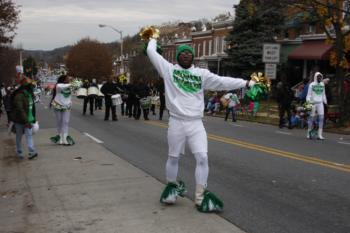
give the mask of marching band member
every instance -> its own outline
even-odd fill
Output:
[[[176,59],[178,64],[174,65],[163,58],[157,51],[157,43],[154,36],[150,38],[147,48],[147,55],[159,74],[164,80],[165,88],[166,106],[170,113],[168,133],[168,142],[169,148],[168,155],[168,159],[166,163],[166,174],[167,184],[160,198],[160,202],[168,204],[175,204],[177,196],[183,196],[184,190],[184,186],[183,182],[177,182],[178,166],[180,154],[184,152],[184,148],[187,140],[188,145],[196,160],[195,178],[196,182],[195,197],[195,203],[198,211],[203,212],[208,212],[221,211],[223,208],[223,202],[212,193],[206,190],[209,171],[208,162],[208,146],[207,135],[202,120],[204,108],[204,89],[217,90],[230,90],[253,86],[255,82],[238,78],[224,77],[211,73],[208,69],[193,67],[194,51],[192,47],[188,45],[181,45],[176,48]]]
[[[69,125],[70,115],[72,103],[71,99],[72,89],[72,85],[70,82],[70,77],[66,75],[61,75],[58,79],[53,92],[53,96],[50,105],[54,110],[56,116],[57,130],[58,135],[50,138],[51,142],[57,143],[61,145],[74,145],[75,143],[71,136],[70,137],[68,133],[69,129]]]

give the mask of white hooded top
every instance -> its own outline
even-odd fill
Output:
[[[156,40],[152,39],[148,42],[147,54],[151,62],[157,70],[159,74],[164,80],[166,104],[171,116],[184,120],[199,119],[203,117],[204,105],[204,90],[230,90],[242,88],[246,86],[247,81],[239,78],[236,78],[219,76],[210,72],[209,70],[195,67],[193,65],[189,68],[185,69],[178,65],[174,65],[163,58],[156,50]]]
[[[325,86],[323,82],[324,81],[318,82],[317,80],[317,76],[320,75],[323,77],[323,76],[320,72],[316,72],[314,76],[314,80],[313,82],[309,84],[308,92],[306,98],[307,101],[313,104],[315,104],[322,103],[327,104],[327,100],[325,92]]]
[[[72,102],[71,101],[71,84],[58,83],[57,85],[56,83],[56,95],[54,99],[55,102],[64,107],[70,107]]]

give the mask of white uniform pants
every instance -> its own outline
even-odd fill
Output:
[[[180,154],[184,154],[185,144],[187,142],[190,149],[193,154],[200,153],[208,153],[208,146],[207,135],[201,119],[189,120],[183,120],[172,117],[170,117],[169,121],[168,136],[169,156],[175,157],[179,157]]]

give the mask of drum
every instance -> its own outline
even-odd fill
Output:
[[[152,96],[151,99],[151,104],[154,105],[160,105],[160,100],[159,96]]]
[[[114,106],[123,104],[122,103],[122,99],[120,94],[115,94],[117,95],[112,95],[111,97],[112,101],[112,105]]]
[[[83,98],[87,97],[87,89],[85,88],[79,88],[76,93],[77,98]]]
[[[140,100],[140,104],[142,109],[149,109],[151,105],[151,98],[149,97],[144,97],[146,98],[141,98]]]
[[[87,93],[88,96],[98,96],[99,92],[99,89],[96,87],[94,86],[92,86],[88,88]]]

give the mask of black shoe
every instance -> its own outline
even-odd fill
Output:
[[[118,121],[118,119],[116,118],[111,121]]]
[[[38,153],[34,153],[36,154],[30,155],[29,154],[28,159],[31,160],[38,156]]]
[[[104,121],[108,121],[110,119],[105,118]]]

